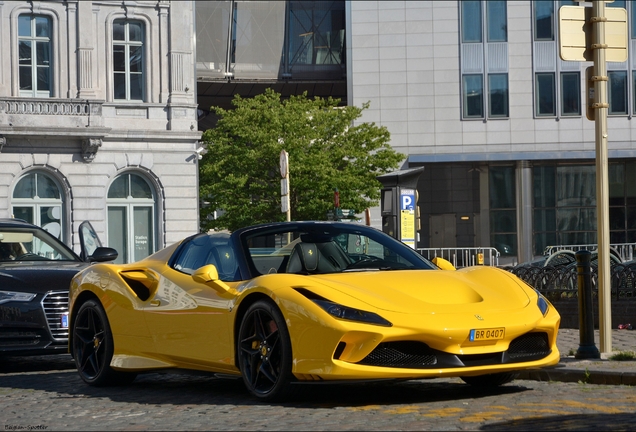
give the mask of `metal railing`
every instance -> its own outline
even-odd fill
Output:
[[[458,247],[456,248],[420,248],[416,249],[421,255],[430,260],[436,257],[440,257],[445,259],[452,263],[457,268],[466,267],[476,265],[481,265],[498,266],[500,253],[496,248],[490,247]]]
[[[620,260],[624,262],[633,260],[636,256],[636,243],[620,243],[618,244],[610,244],[610,252],[620,258]],[[547,246],[544,250],[544,255],[549,256],[556,252],[566,250],[576,252],[580,250],[588,250],[594,253],[598,248],[598,244],[585,244],[583,245],[561,245]]]
[[[514,267],[508,270],[523,280],[543,294],[551,301],[574,299],[578,297],[578,285],[576,261],[570,264],[554,266],[550,265],[546,266],[525,264]],[[631,261],[622,263],[612,263],[610,270],[611,296],[612,300],[636,299],[636,262]],[[592,261],[591,272],[592,287],[596,288],[598,281],[597,267]],[[593,289],[593,296],[597,296],[597,291]]]

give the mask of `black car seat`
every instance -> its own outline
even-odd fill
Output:
[[[290,255],[288,264],[287,265],[286,273],[307,274],[316,274],[331,273],[341,271],[341,269],[337,268],[328,260],[324,257],[316,243],[304,242],[296,244]]]

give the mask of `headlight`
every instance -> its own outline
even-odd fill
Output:
[[[339,319],[359,322],[382,326],[391,327],[393,323],[391,323],[377,314],[370,312],[348,307],[325,300],[313,299],[311,300],[332,316]]]
[[[537,302],[537,306],[540,310],[542,313],[545,317],[549,309],[549,303],[547,300],[538,290],[534,289],[538,296]]]
[[[5,291],[0,291],[0,304],[13,301],[19,301],[26,302],[31,301],[37,294],[19,292]]]

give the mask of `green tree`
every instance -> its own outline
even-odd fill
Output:
[[[360,213],[366,208],[378,204],[381,185],[375,176],[395,170],[403,157],[389,146],[390,135],[387,129],[371,123],[352,124],[369,105],[338,107],[339,99],[308,98],[306,93],[281,100],[281,95],[268,88],[265,93],[252,98],[233,97],[233,109],[211,108],[220,118],[215,128],[205,131],[202,138],[208,151],[200,162],[200,196],[210,204],[201,208],[202,229],[235,229],[252,224],[264,222],[284,221],[286,216],[281,210],[281,178],[279,164],[280,151],[285,150],[289,155],[290,187],[291,220],[324,220],[328,210],[333,209],[334,188],[339,189],[341,207]],[[216,209],[221,209],[225,212],[215,220],[208,219],[208,215]]]

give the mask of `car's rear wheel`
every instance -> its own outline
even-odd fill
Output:
[[[113,370],[110,366],[114,350],[113,338],[106,313],[98,301],[91,299],[81,305],[73,322],[73,356],[80,376],[86,383],[96,386],[121,385],[132,382],[136,378],[136,373],[121,372]]]
[[[293,376],[291,372],[292,362],[291,344],[289,334],[283,315],[272,301],[259,300],[249,307],[245,314],[240,327],[238,339],[238,355],[239,365],[245,385],[252,395],[262,400],[280,400],[290,396]]]
[[[499,386],[508,383],[512,381],[519,375],[515,372],[506,372],[502,373],[489,374],[476,376],[462,376],[461,379],[468,384],[475,387],[486,388],[490,388]]]

